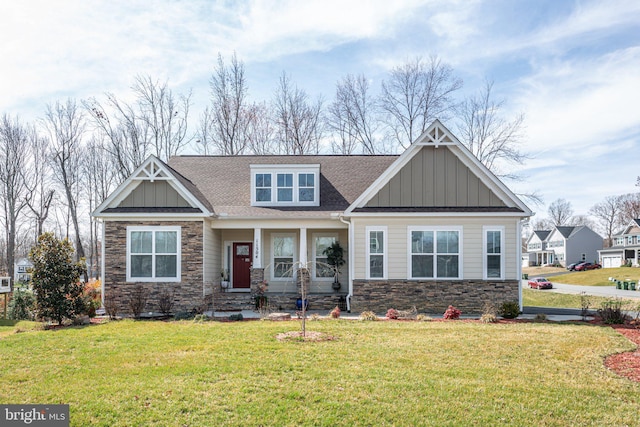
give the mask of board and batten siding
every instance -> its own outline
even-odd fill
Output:
[[[443,226],[462,227],[463,280],[483,279],[483,226],[503,226],[505,230],[505,247],[503,251],[505,258],[505,280],[519,279],[517,269],[520,262],[517,249],[517,229],[519,225],[519,218],[489,218],[442,217],[406,218],[374,217],[376,218],[352,218],[355,236],[354,273],[354,279],[366,279],[366,257],[368,241],[366,234],[366,227],[387,226],[388,275],[388,280],[409,278],[408,263],[409,250],[408,227],[439,227]]]
[[[426,207],[431,206],[446,207],[500,207],[505,206],[504,202],[488,188],[486,184],[446,146],[436,147],[424,147],[367,203],[365,207],[412,207],[419,206]]]
[[[158,180],[153,182],[149,181],[142,181],[119,205],[119,207],[192,207],[167,181],[162,180]]]

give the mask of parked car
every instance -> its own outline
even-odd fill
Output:
[[[575,271],[576,266],[577,266],[582,263],[581,262],[578,262],[570,264],[567,266],[567,270],[571,271]]]
[[[597,269],[601,268],[601,265],[596,263],[585,262],[579,264],[575,267],[575,271],[584,271]]]
[[[552,289],[553,287],[552,283],[545,278],[543,277],[537,277],[539,278],[534,278],[528,281],[528,284],[530,288],[535,289]]]

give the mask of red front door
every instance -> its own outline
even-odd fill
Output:
[[[251,279],[250,274],[250,270],[252,263],[252,243],[233,243],[233,288],[250,288]]]

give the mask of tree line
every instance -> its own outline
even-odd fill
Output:
[[[321,96],[314,99],[284,71],[279,78],[271,100],[250,100],[244,63],[234,54],[227,60],[219,53],[210,80],[209,104],[193,123],[192,93],[175,93],[167,82],[145,75],[135,76],[129,97],[108,93],[82,100],[69,98],[46,105],[42,117],[33,122],[26,122],[6,112],[0,119],[0,194],[2,198],[2,226],[5,231],[0,239],[0,263],[13,278],[15,258],[26,255],[42,233],[48,230],[73,241],[78,258],[87,258],[91,274],[98,274],[99,227],[89,214],[151,154],[165,161],[190,148],[203,155],[283,154],[298,155],[326,153],[341,154],[380,154],[397,153],[407,147],[437,118],[447,124],[475,156],[499,177],[517,180],[511,169],[527,160],[522,150],[524,115],[506,117],[503,110],[504,101],[493,98],[493,83],[488,81],[473,95],[461,100],[458,95],[463,83],[451,67],[436,56],[411,59],[391,69],[377,89],[365,75],[346,75],[337,82],[332,99],[328,102]],[[534,192],[527,197],[540,200]]]

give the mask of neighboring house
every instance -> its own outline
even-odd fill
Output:
[[[28,269],[33,268],[33,263],[26,258],[19,258],[14,264],[14,283],[22,282],[27,283],[31,281],[32,276]]]
[[[145,311],[158,311],[159,296],[167,290],[175,294],[176,311],[202,305],[203,298],[217,310],[253,309],[252,293],[263,281],[268,282],[267,300],[276,309],[294,309],[300,294],[298,285],[304,276],[311,309],[328,310],[345,301],[352,311],[374,310],[382,313],[389,308],[408,309],[414,306],[422,312],[443,312],[450,303],[468,313],[480,313],[485,302],[521,301],[521,243],[520,220],[531,215],[530,209],[476,159],[440,122],[436,121],[401,155],[213,156],[177,156],[166,164],[151,156],[95,210],[94,215],[103,222],[102,294],[114,299],[124,311],[133,289],[140,283],[149,293],[149,303]],[[340,271],[341,290],[332,290],[332,273],[326,267],[323,249],[336,240],[344,249],[346,263]]]
[[[524,255],[531,261],[530,265],[545,265],[552,264],[554,260],[554,256],[553,251],[547,251],[546,246],[546,238],[551,232],[547,230],[535,230],[527,240],[526,245],[527,251]]]
[[[598,252],[603,246],[603,238],[597,233],[586,226],[556,226],[552,231],[535,231],[529,239],[527,243],[527,248],[529,256],[534,255],[534,265],[558,264],[564,266],[578,262],[590,261],[592,262],[598,259]]]
[[[634,266],[640,266],[640,219],[633,219],[626,228],[616,235],[612,236],[612,240],[613,246],[599,251],[599,258],[603,267],[608,268],[620,267],[622,265],[629,263]]]

